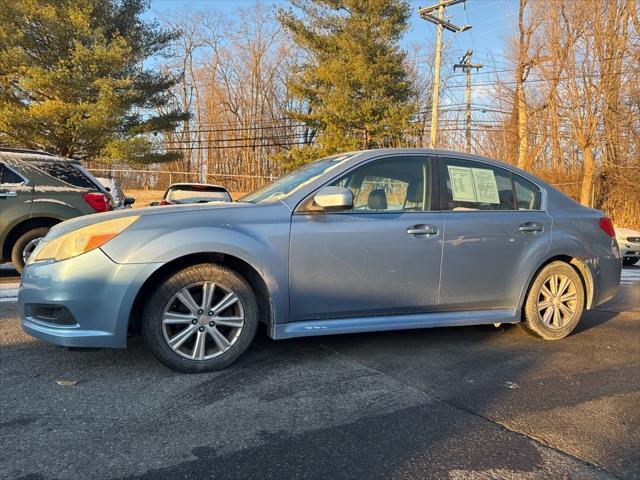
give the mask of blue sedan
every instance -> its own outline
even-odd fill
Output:
[[[422,149],[386,149],[343,154],[318,160],[233,203],[189,205],[121,211],[76,218],[55,226],[32,254],[23,274],[19,302],[23,329],[35,337],[63,346],[125,348],[129,334],[141,332],[158,360],[183,373],[209,371],[227,367],[248,348],[261,321],[273,339],[319,335],[433,327],[519,322],[527,333],[550,341],[564,338],[575,329],[583,313],[613,297],[620,280],[621,262],[612,221],[599,211],[586,208],[534,176],[503,163],[468,154]]]

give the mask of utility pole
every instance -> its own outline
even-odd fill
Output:
[[[466,136],[467,152],[471,152],[471,72],[474,67],[477,71],[485,65],[479,64],[471,64],[472,50],[467,50],[467,51],[459,63],[454,65],[454,71],[459,68],[466,73]]]
[[[433,89],[430,134],[430,148],[435,148],[438,122],[438,114],[439,92],[442,41],[443,30],[446,29],[454,33],[462,32],[470,29],[471,25],[465,25],[461,27],[455,25],[445,20],[444,16],[446,7],[465,2],[467,0],[439,0],[438,4],[427,7],[422,7],[417,10],[421,18],[437,26],[437,34]],[[437,17],[433,15],[437,9]]]

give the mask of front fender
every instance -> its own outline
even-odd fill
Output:
[[[150,215],[146,217],[141,217],[133,226],[102,247],[103,251],[116,263],[125,264],[151,264],[162,265],[188,255],[204,253],[217,253],[235,257],[251,265],[262,277],[270,293],[275,322],[285,322],[288,318],[288,266],[289,222],[286,217],[280,221],[270,220],[258,221],[246,224],[242,222],[218,222],[214,224],[193,226],[198,223],[179,216]],[[175,220],[175,225],[169,227],[167,220]]]

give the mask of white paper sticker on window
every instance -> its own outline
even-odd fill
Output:
[[[494,172],[490,169],[486,169],[472,168],[475,190],[477,199],[476,201],[480,203],[500,204],[500,202],[497,185]]]
[[[474,189],[474,184],[472,170],[466,167],[460,167],[448,165],[449,178],[450,178],[453,201],[468,202],[476,202],[476,195]]]

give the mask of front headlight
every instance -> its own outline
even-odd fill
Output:
[[[115,237],[127,228],[137,220],[140,216],[131,216],[102,222],[87,226],[68,233],[51,241],[46,242],[43,247],[32,255],[33,261],[50,260],[60,261],[80,255],[100,247]]]

